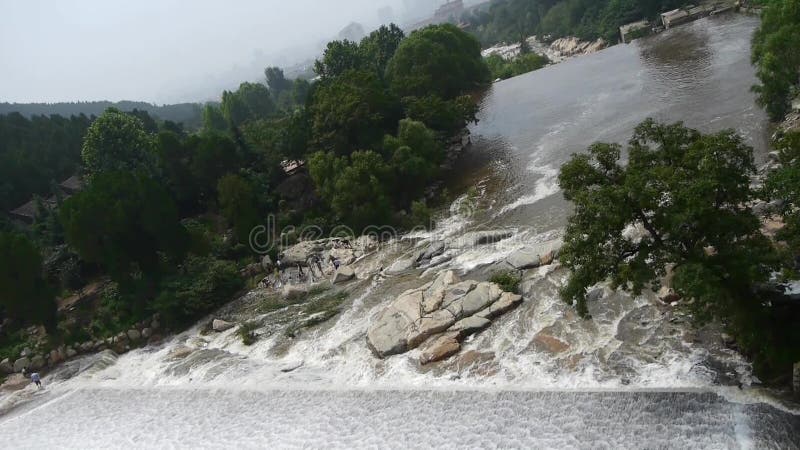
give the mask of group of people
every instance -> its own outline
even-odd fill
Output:
[[[323,260],[318,254],[312,254],[304,263],[295,263],[291,265],[286,264],[284,255],[280,254],[273,266],[273,272],[272,277],[266,277],[258,284],[262,288],[278,288],[282,286],[285,281],[291,281],[292,275],[289,275],[289,280],[287,280],[286,271],[292,268],[296,267],[297,279],[298,282],[308,281],[310,275],[312,282],[316,278],[324,278],[326,274],[323,268]],[[348,239],[336,239],[332,241],[332,249],[353,249],[352,245]],[[338,270],[341,265],[341,261],[333,255],[329,255],[327,262],[334,270]]]

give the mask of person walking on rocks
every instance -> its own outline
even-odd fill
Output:
[[[31,381],[36,385],[38,389],[42,389],[42,385],[41,380],[39,373],[35,372],[31,374]]]

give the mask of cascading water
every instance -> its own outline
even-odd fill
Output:
[[[69,362],[45,378],[46,391],[25,390],[0,397],[0,433],[12,448],[43,447],[336,447],[357,447],[716,448],[798,448],[800,413],[751,389],[754,379],[747,361],[723,345],[714,326],[694,329],[688,316],[645,295],[634,298],[599,285],[590,306],[593,321],[582,320],[557,296],[567,272],[553,266],[527,272],[522,285],[527,301],[464,343],[461,354],[433,366],[418,365],[419,350],[381,360],[366,347],[365,334],[376,314],[402,292],[432,279],[439,270],[453,269],[464,277],[486,277],[485,268],[523,246],[559,238],[570,208],[556,189],[557,169],[569,156],[597,140],[623,142],[643,117],[683,121],[704,131],[735,127],[761,155],[766,147],[766,120],[754,103],[748,87],[754,82],[748,49],[756,19],[734,15],[704,20],[631,45],[619,46],[497,84],[484,100],[471,147],[456,168],[452,188],[478,187],[455,201],[433,231],[410,234],[379,251],[367,263],[381,268],[433,240],[452,238],[477,229],[508,228],[515,236],[492,245],[450,250],[435,260],[435,268],[396,277],[376,275],[353,283],[341,313],[321,325],[287,334],[299,315],[299,305],[260,314],[257,306],[266,293],[256,290],[223,309],[227,316],[260,322],[258,342],[248,348],[233,331],[204,334],[203,323],[160,344],[117,357],[108,352]]]

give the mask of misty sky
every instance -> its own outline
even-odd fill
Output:
[[[317,48],[354,20],[368,28],[377,26],[379,8],[391,5],[397,20],[404,17],[404,2],[400,0],[23,0],[0,0],[0,102],[43,102],[89,100],[140,100],[158,103],[207,100],[217,96],[221,89],[236,86],[238,82],[257,78],[265,65],[287,65],[315,55]]]

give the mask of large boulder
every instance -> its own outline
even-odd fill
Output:
[[[444,241],[437,241],[432,243],[420,254],[418,258],[418,262],[429,261],[435,257],[442,255],[445,251],[446,245]]]
[[[551,264],[558,255],[563,244],[563,240],[558,239],[522,248],[512,253],[506,258],[506,262],[512,267],[519,270],[529,269]]]
[[[793,389],[796,394],[800,395],[800,362],[798,362],[793,365]]]
[[[411,270],[415,267],[416,263],[416,258],[404,258],[396,261],[385,271],[388,275],[397,275]]]
[[[228,330],[236,326],[234,323],[229,322],[219,319],[214,319],[212,323],[212,329],[217,332],[223,332]]]
[[[297,244],[284,250],[281,260],[284,267],[300,264],[301,266],[305,266],[307,261],[311,256],[324,250],[324,246],[320,243],[315,241],[305,241]]]
[[[460,281],[453,271],[442,271],[435,280],[415,289],[408,290],[400,295],[375,318],[367,332],[367,344],[379,358],[404,352],[423,345],[427,354],[422,359],[424,364],[444,358],[460,347],[441,337],[446,335],[458,342],[467,336],[485,328],[490,324],[490,320],[520,301],[521,297],[508,297],[511,293],[504,293],[495,283],[477,282],[472,280]],[[502,299],[504,304],[495,314],[477,315],[482,311],[490,309],[492,305]],[[437,345],[427,346],[425,342],[437,341]]]
[[[16,372],[20,372],[24,369],[26,369],[30,366],[31,362],[29,358],[27,357],[28,356],[19,358],[14,362],[13,367],[13,371]]]
[[[9,358],[6,358],[1,361],[0,362],[0,374],[6,375],[10,374],[14,372],[14,366],[11,362]]]
[[[46,362],[44,356],[37,354],[31,358],[29,368],[32,370],[38,370],[42,369],[45,365]]]
[[[515,308],[523,301],[522,296],[512,293],[504,292],[497,301],[485,309],[477,313],[476,316],[488,319],[490,320],[502,315]]]
[[[141,339],[141,334],[139,330],[135,329],[131,329],[127,331],[127,333],[128,339],[133,342],[138,340]]]
[[[335,272],[331,281],[334,284],[343,283],[351,280],[355,277],[355,273],[353,268],[349,266],[340,266]]]

